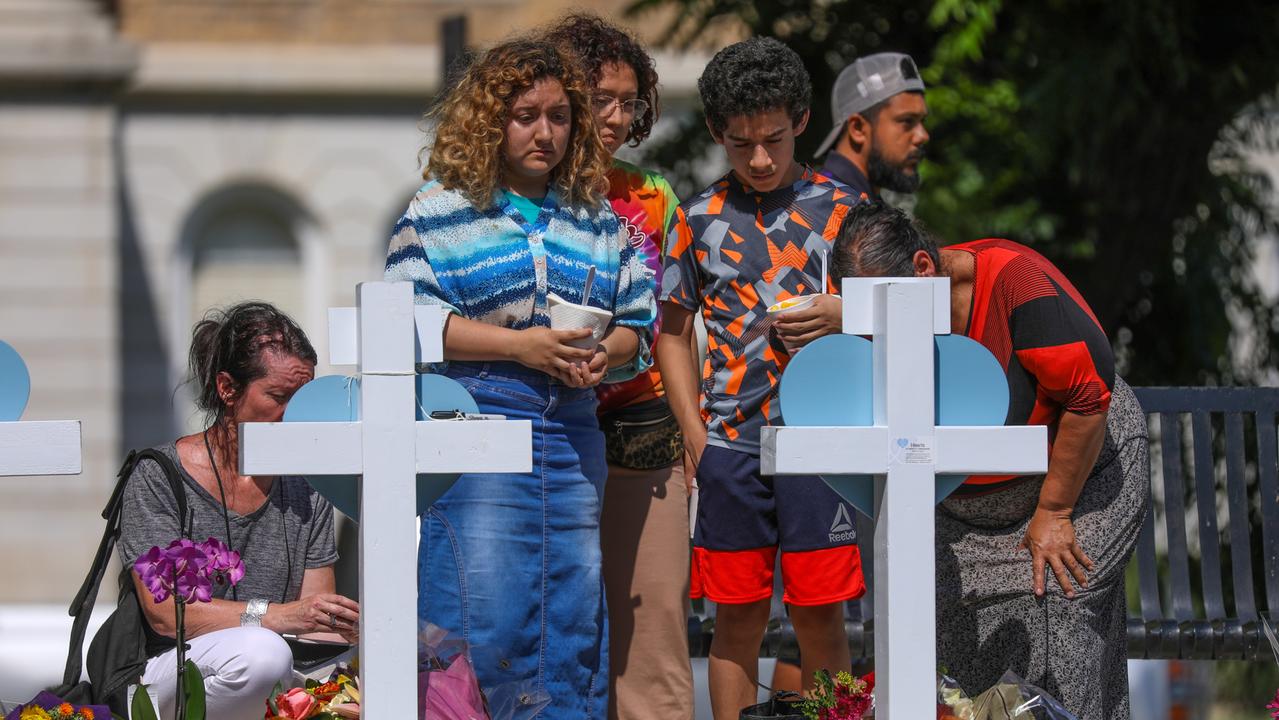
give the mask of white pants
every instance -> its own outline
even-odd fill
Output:
[[[265,710],[265,702],[278,682],[288,689],[293,683],[292,652],[284,639],[272,631],[257,627],[240,627],[221,630],[189,639],[187,656],[203,674],[208,718],[219,720],[260,720]],[[176,700],[176,649],[149,659],[142,680],[161,719],[168,720],[174,717]]]

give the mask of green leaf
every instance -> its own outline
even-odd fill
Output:
[[[205,720],[206,710],[206,700],[202,674],[191,660],[187,660],[185,664],[185,690],[187,698],[186,706],[187,714],[187,720]]]
[[[267,703],[273,715],[279,715],[280,711],[276,699],[283,691],[283,686],[281,682],[277,682],[267,699]]]
[[[158,716],[146,691],[147,686],[139,684],[132,698],[130,717],[134,720],[158,720]]]

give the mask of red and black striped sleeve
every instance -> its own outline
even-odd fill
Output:
[[[1048,399],[1063,410],[1082,415],[1091,415],[1107,411],[1115,375],[1113,353],[1108,339],[1078,294],[1054,268],[1045,268],[1032,257],[1022,256],[1008,263],[1001,274],[1001,282],[1037,287],[1037,291],[1014,293],[1023,301],[1011,307],[1008,316],[1008,330],[1012,353],[1017,362],[1034,380],[1036,400]]]

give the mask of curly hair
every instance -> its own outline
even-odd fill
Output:
[[[637,81],[637,97],[645,101],[648,107],[645,113],[634,118],[626,138],[631,146],[637,146],[648,137],[659,116],[658,77],[653,59],[633,36],[597,16],[583,13],[573,13],[563,18],[546,35],[546,40],[570,48],[579,58],[591,86],[598,85],[604,65],[618,62],[628,66],[634,71]]]
[[[490,208],[503,179],[503,145],[509,109],[519,96],[545,77],[561,83],[571,107],[571,131],[564,157],[552,173],[552,183],[565,204],[595,206],[606,192],[610,158],[596,131],[585,74],[572,53],[549,42],[521,38],[495,46],[470,65],[458,81],[426,116],[437,121],[436,133],[423,176],[464,195],[478,210]]]
[[[757,114],[777,109],[785,110],[794,124],[798,124],[810,107],[812,92],[811,78],[797,53],[776,39],[755,37],[729,46],[719,51],[708,64],[697,84],[708,123],[717,136],[723,133],[731,117]]]

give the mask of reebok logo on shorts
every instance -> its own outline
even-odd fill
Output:
[[[828,535],[830,543],[856,541],[856,533],[849,513],[845,504],[839,503],[837,506],[837,510]]]

